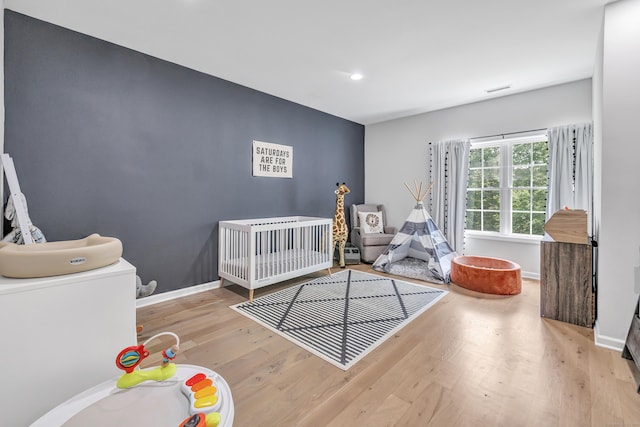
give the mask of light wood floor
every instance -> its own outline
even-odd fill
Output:
[[[171,331],[179,334],[182,344],[176,362],[203,366],[214,370],[224,377],[231,387],[235,405],[235,426],[465,426],[640,426],[640,402],[628,363],[618,352],[596,347],[591,329],[539,317],[539,282],[524,279],[522,293],[516,296],[500,297],[471,292],[456,286],[442,286],[401,278],[400,279],[451,290],[445,297],[346,372],[333,366],[227,307],[246,300],[249,292],[235,285],[139,309],[138,322],[144,325],[140,341],[160,331]],[[320,273],[255,291],[257,296],[325,274]],[[164,343],[159,343],[145,363],[154,366]],[[360,264],[355,269],[373,272],[368,265]]]

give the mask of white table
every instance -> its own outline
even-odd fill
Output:
[[[45,413],[76,394],[121,373],[114,363],[119,350],[136,343],[136,300],[135,267],[121,258],[117,263],[106,267],[79,273],[45,278],[21,279],[0,278],[0,336],[2,340],[0,363],[2,382],[0,389],[0,426],[27,426]]]

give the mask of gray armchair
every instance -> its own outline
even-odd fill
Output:
[[[395,227],[386,225],[387,221],[384,205],[368,204],[352,204],[350,209],[352,230],[351,233],[351,243],[355,246],[359,248],[362,261],[369,263],[373,263],[385,250],[393,238],[397,231]],[[359,220],[358,212],[381,212],[382,214],[384,229],[384,233],[364,233]]]

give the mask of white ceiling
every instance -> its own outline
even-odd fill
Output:
[[[367,124],[591,77],[604,6],[608,0],[265,0],[3,0],[6,8],[120,45],[359,123]],[[511,89],[490,94],[485,90],[511,84]],[[349,80],[349,73],[361,72],[365,78],[356,82]]]

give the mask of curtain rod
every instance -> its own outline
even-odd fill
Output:
[[[477,139],[481,139],[500,136],[504,139],[505,136],[510,135],[540,131],[545,131],[548,129],[546,128],[540,128],[538,129],[534,129],[515,132],[511,132],[507,133],[493,135],[481,136],[469,138],[470,140]]]

